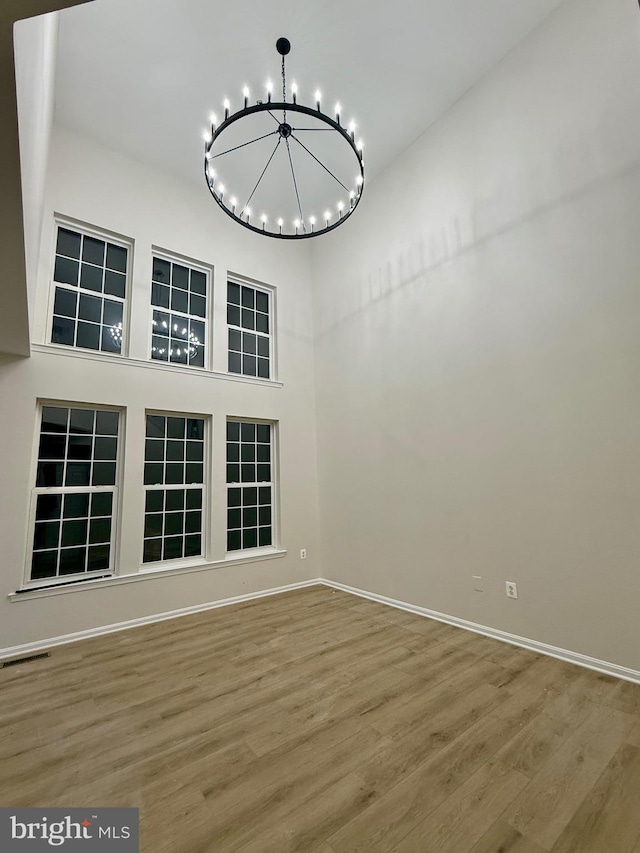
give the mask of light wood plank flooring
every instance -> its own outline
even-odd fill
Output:
[[[52,649],[52,658],[0,670],[0,806],[131,806],[140,808],[142,853],[512,853],[640,853],[640,686],[629,684],[347,594],[318,586]]]

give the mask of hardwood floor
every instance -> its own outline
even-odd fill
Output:
[[[131,806],[140,808],[142,853],[486,853],[640,853],[640,687],[509,646],[440,623],[318,586],[52,649],[51,658],[0,670],[0,806]]]

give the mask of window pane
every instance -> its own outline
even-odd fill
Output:
[[[153,539],[149,540],[145,540],[144,545],[143,562],[147,562],[160,561],[162,558],[162,539]]]
[[[242,292],[241,297],[241,303],[244,308],[248,308],[253,309],[255,306],[255,293],[254,289],[249,287],[243,286],[241,289]]]
[[[70,319],[62,318],[54,316],[53,321],[52,338],[52,342],[55,343],[73,346],[75,333],[75,321]]]
[[[89,543],[92,544],[106,543],[110,542],[111,534],[111,518],[100,518],[91,520],[89,531]]]
[[[40,440],[39,453],[39,459],[45,459],[49,460],[56,459],[64,459],[66,452],[66,436],[54,435],[42,435]]]
[[[54,271],[54,281],[77,286],[78,282],[79,266],[78,261],[60,257],[56,257]]]
[[[65,486],[88,486],[90,483],[91,462],[68,462],[66,467]]]
[[[173,264],[172,284],[175,288],[179,288],[184,290],[188,290],[189,282],[189,269],[183,266],[177,264]]]
[[[33,555],[31,575],[32,580],[40,580],[56,576],[58,552],[56,549],[51,551],[35,552]]]
[[[67,429],[69,417],[69,410],[65,408],[53,407],[44,406],[42,412],[42,432],[66,433]]]
[[[61,543],[63,547],[67,546],[84,545],[87,540],[87,535],[88,523],[86,519],[80,520],[65,521],[62,526],[62,539]]]
[[[103,266],[105,257],[105,242],[96,238],[85,236],[83,242],[82,259],[87,262],[101,266]]]
[[[107,244],[106,266],[111,270],[117,271],[121,273],[126,273],[127,263],[127,248],[122,247],[111,244]]]
[[[62,496],[54,494],[39,494],[37,499],[36,520],[50,520],[59,518],[61,514]]]
[[[64,498],[64,518],[86,518],[89,514],[89,499],[90,495],[86,493],[80,493],[76,494],[67,494]]]
[[[256,437],[258,442],[263,443],[269,444],[271,435],[271,426],[268,424],[257,424],[256,429]]]
[[[126,292],[126,276],[122,274],[108,270],[105,272],[104,285],[104,292],[111,296],[116,296],[121,298],[125,298]]]
[[[86,548],[70,548],[61,550],[60,555],[59,571],[60,575],[64,575],[80,573],[85,571],[87,553]]]
[[[152,305],[165,308],[169,308],[170,302],[170,287],[155,283],[154,283],[152,285]]]
[[[115,485],[116,475],[116,462],[94,462],[93,467],[92,482],[92,486]]]
[[[191,270],[191,274],[190,289],[193,294],[198,294],[202,296],[206,296],[206,278],[205,274],[195,270]]]
[[[92,517],[103,516],[110,516],[112,513],[113,496],[111,492],[105,492],[101,493],[93,493],[91,501],[91,513]]]
[[[166,417],[159,415],[148,415],[147,417],[146,436],[151,437],[164,438],[166,427]]]
[[[188,489],[186,497],[186,509],[197,509],[202,507],[202,489]]]
[[[117,436],[118,432],[118,426],[119,416],[117,412],[103,411],[97,411],[96,416],[96,433],[99,435],[113,435]]]
[[[265,313],[269,313],[269,300],[268,295],[264,292],[260,291],[256,291],[255,300],[255,304],[256,310]]]
[[[87,571],[104,571],[109,569],[110,555],[110,545],[100,545],[87,548],[88,550]]]
[[[78,293],[61,288],[56,288],[55,294],[54,311],[55,315],[74,318],[76,314]]]
[[[62,485],[64,466],[62,462],[57,463],[51,462],[38,462],[36,484],[39,487],[58,487]]]
[[[160,490],[151,490],[146,492],[145,508],[146,512],[161,512],[163,508],[163,504],[164,492]]]
[[[34,550],[39,550],[49,548],[57,548],[59,539],[60,525],[59,521],[44,522],[36,523],[34,541]]]
[[[184,510],[185,498],[185,490],[181,489],[171,489],[166,492],[166,496],[165,509],[168,511]]]
[[[123,303],[105,299],[104,302],[104,309],[103,324],[109,326],[116,326],[122,323],[123,319]]]
[[[64,255],[68,257],[80,259],[81,235],[71,230],[63,228],[59,228],[58,233],[56,250],[57,254]]]
[[[242,372],[242,356],[238,353],[229,352],[228,359],[228,368],[229,372],[239,374]]]
[[[70,433],[75,434],[92,434],[94,430],[95,416],[95,411],[88,409],[70,409]]]
[[[171,439],[180,439],[184,438],[185,432],[185,418],[167,417],[167,436]]]
[[[80,281],[80,285],[82,288],[98,292],[101,292],[103,288],[103,269],[83,262],[82,267]]]
[[[151,463],[146,463],[144,467],[144,481],[145,485],[155,485],[163,483],[164,469],[163,464]]]
[[[167,261],[155,258],[153,260],[153,268],[152,277],[154,281],[164,283],[168,285],[170,282],[170,265]]]
[[[228,282],[228,302],[236,305],[240,305],[240,286],[237,284],[232,282]]]
[[[78,327],[76,345],[81,348],[96,350],[100,350],[101,329],[100,325],[83,322],[79,322]]]

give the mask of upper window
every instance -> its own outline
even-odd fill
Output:
[[[144,480],[145,486],[145,517],[143,563],[203,556],[203,516],[205,472],[204,458],[205,422],[203,418],[185,417],[161,414],[147,414],[146,426]]]
[[[207,274],[202,270],[193,268],[169,259],[154,256],[153,265],[151,302],[153,307],[151,358],[157,360],[200,367],[205,367],[206,360]]]
[[[271,333],[272,324],[271,313],[271,293],[256,287],[229,281],[227,295],[228,353],[228,371],[232,373],[267,379],[272,378]]]
[[[113,521],[116,499],[119,411],[46,405],[42,410],[36,481],[33,549],[30,574],[30,580],[57,579],[108,571],[112,565]]]
[[[128,250],[126,246],[59,225],[57,235],[56,252],[53,278],[55,289],[51,341],[58,344],[110,353],[121,353],[123,341],[123,320],[125,303],[128,260]]]

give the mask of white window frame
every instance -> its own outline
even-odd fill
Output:
[[[176,368],[182,368],[195,371],[205,371],[210,372],[212,368],[213,340],[213,323],[211,319],[213,305],[214,271],[213,267],[195,259],[172,252],[153,245],[151,249],[151,277],[149,283],[149,334],[147,350],[147,358],[154,366]],[[204,274],[206,278],[206,308],[204,318],[182,312],[175,312],[188,319],[203,323],[205,328],[205,357],[203,366],[197,366],[178,362],[166,361],[152,358],[153,334],[153,319],[154,311],[161,311],[167,313],[172,313],[171,306],[167,309],[152,304],[153,280],[153,258],[158,258],[169,263],[187,267],[191,270]]]
[[[258,555],[262,553],[277,550],[279,546],[279,476],[278,453],[278,422],[263,418],[239,417],[228,415],[225,420],[224,467],[225,493],[225,551],[226,559],[233,559],[235,555]],[[229,528],[228,523],[229,497],[229,488],[271,487],[271,545],[258,545],[252,547],[229,550],[228,545]],[[270,435],[271,477],[270,481],[242,482],[227,483],[227,425],[231,422],[270,426]],[[245,529],[242,524],[241,533]]]
[[[67,352],[117,358],[127,357],[129,352],[130,330],[130,301],[133,264],[134,242],[131,238],[67,217],[55,215],[51,250],[50,254],[51,264],[45,338],[46,345]],[[75,231],[81,234],[108,242],[127,250],[127,268],[125,274],[125,294],[124,298],[104,294],[89,290],[58,282],[54,280],[58,233],[59,228]],[[123,303],[122,341],[120,353],[98,349],[90,349],[77,346],[58,343],[52,341],[55,298],[57,287],[79,294],[84,294],[104,299],[110,299]]]
[[[211,487],[211,456],[212,418],[210,414],[153,409],[144,409],[144,430],[142,447],[143,491],[142,522],[142,540],[139,559],[139,570],[140,574],[202,564],[208,562],[211,549],[211,521],[210,517]],[[144,530],[146,518],[146,496],[148,491],[161,491],[182,489],[186,490],[200,487],[202,491],[202,505],[201,554],[197,555],[173,559],[144,562],[144,547],[145,541]],[[146,461],[147,417],[154,416],[204,420],[203,445],[203,483],[189,484],[144,484],[144,466]],[[167,513],[163,509],[162,516]]]
[[[36,408],[36,420],[30,477],[31,488],[29,504],[27,545],[25,559],[22,589],[45,588],[59,587],[99,578],[115,576],[118,563],[121,518],[120,513],[126,421],[126,409],[120,406],[38,398]],[[113,494],[112,505],[109,568],[49,578],[32,579],[31,575],[35,536],[36,515],[38,495],[43,494],[61,495],[107,493]],[[42,415],[44,407],[51,407],[97,411],[118,411],[118,447],[117,451],[115,484],[111,486],[70,486],[48,487],[37,486],[37,476],[39,456],[39,447],[42,429]],[[62,526],[62,515],[60,521]]]
[[[237,275],[228,270],[226,278],[224,293],[224,320],[225,330],[224,351],[225,355],[224,370],[229,376],[248,381],[266,382],[277,381],[276,344],[276,288],[261,282]],[[270,374],[268,378],[242,373],[236,373],[229,370],[229,330],[252,333],[264,337],[268,337],[269,343],[269,360]],[[250,288],[256,291],[265,293],[269,300],[269,333],[267,334],[228,323],[228,287],[229,283]]]

